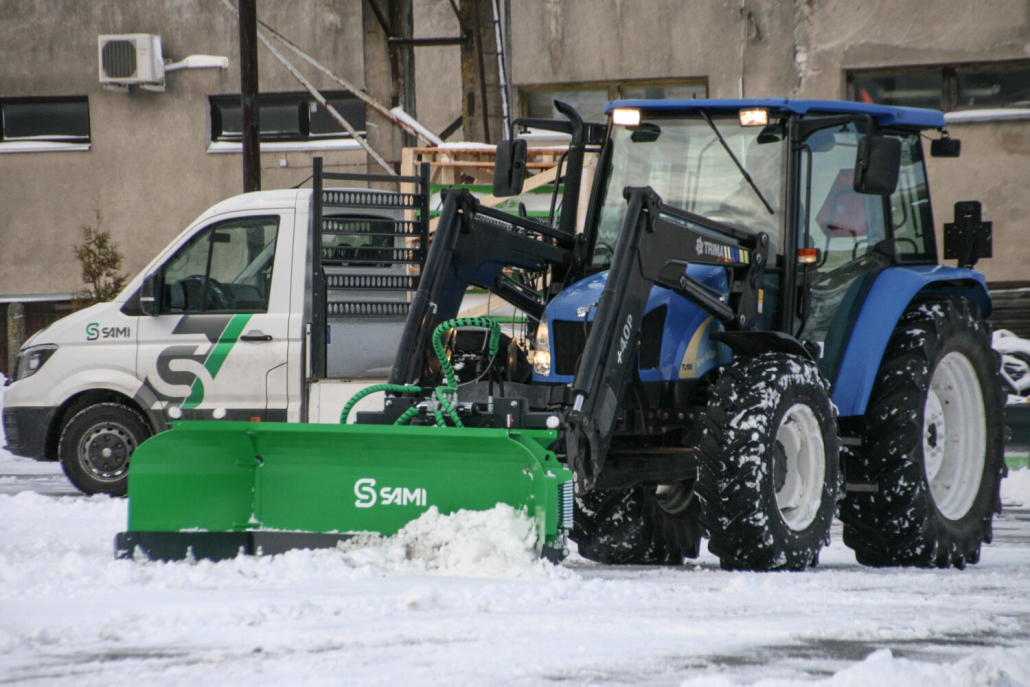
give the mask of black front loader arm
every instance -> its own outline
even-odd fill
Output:
[[[502,272],[507,266],[542,272],[557,266],[566,267],[571,263],[571,239],[563,232],[529,218],[524,218],[482,206],[467,189],[443,190],[444,203],[436,231],[432,239],[418,288],[413,297],[389,381],[393,384],[410,384],[422,378],[426,351],[433,330],[439,323],[457,316],[467,287],[472,285],[488,289],[537,318],[543,313],[544,304],[525,292],[513,288]]]
[[[614,251],[614,258],[572,387],[574,406],[566,417],[566,450],[578,491],[593,489],[604,466],[620,406],[637,364],[635,350],[641,323],[652,287],[658,285],[676,291],[721,321],[727,330],[746,331],[757,329],[758,300],[768,247],[768,236],[762,233],[754,235],[666,205],[650,187],[624,189],[628,206]],[[685,272],[690,262],[727,267],[731,285],[727,301]]]

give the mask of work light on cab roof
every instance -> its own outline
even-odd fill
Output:
[[[755,109],[741,109],[739,112],[739,122],[741,126],[764,126],[768,124],[768,110],[760,107]]]
[[[612,120],[615,125],[628,126],[639,126],[641,119],[641,110],[625,108],[619,108],[612,111]]]

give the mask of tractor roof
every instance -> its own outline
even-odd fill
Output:
[[[651,111],[688,113],[693,110],[737,110],[747,108],[766,108],[783,110],[800,115],[817,113],[834,114],[868,114],[874,117],[879,126],[917,129],[944,128],[944,117],[941,111],[928,109],[880,105],[851,101],[783,99],[771,98],[752,99],[626,100],[609,102],[604,112],[609,115],[614,108],[630,108]]]

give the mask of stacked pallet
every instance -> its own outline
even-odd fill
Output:
[[[1011,331],[1020,337],[1030,339],[1030,283],[1020,282],[1006,282],[991,285],[991,293],[993,304],[993,312],[990,317],[990,321],[994,330],[1006,329]]]

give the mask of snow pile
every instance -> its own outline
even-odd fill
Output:
[[[1018,470],[1010,470],[1008,477],[1001,481],[1001,494],[1003,505],[1010,507],[1030,507],[1030,468],[1022,468]]]
[[[535,548],[537,542],[534,523],[523,513],[506,504],[498,504],[492,511],[463,511],[443,516],[434,506],[416,520],[409,523],[394,536],[385,537],[375,534],[364,534],[340,545],[347,563],[352,566],[370,565],[380,569],[407,573],[428,572],[465,577],[520,577],[533,576],[544,571]]]
[[[939,664],[894,657],[890,649],[883,649],[873,652],[863,661],[838,671],[830,678],[814,681],[808,680],[768,678],[753,682],[751,687],[865,687],[878,684],[894,687],[962,687],[977,685],[1004,687],[1014,687],[1018,685],[1030,685],[1030,648],[996,649],[949,664]],[[741,683],[721,675],[713,675],[690,679],[682,683],[682,687],[735,687]]]

